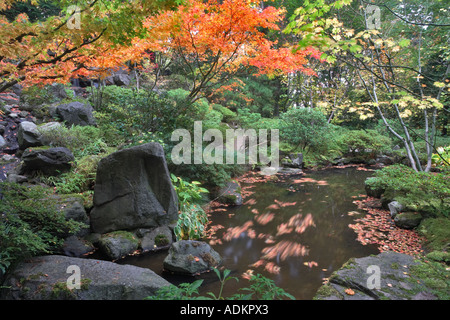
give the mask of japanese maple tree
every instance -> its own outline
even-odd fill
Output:
[[[290,46],[282,46],[267,37],[267,31],[280,31],[278,24],[283,18],[284,10],[271,7],[261,8],[258,1],[250,0],[211,0],[204,2],[196,0],[191,0],[185,5],[179,6],[176,11],[168,10],[159,15],[147,19],[145,25],[150,31],[150,37],[142,40],[147,48],[170,55],[184,70],[192,80],[189,97],[193,101],[206,92],[204,91],[219,83],[223,83],[240,70],[247,67],[256,67],[260,73],[272,74],[302,71],[313,75],[314,71],[306,67],[308,56],[320,57],[319,51],[309,48],[294,52]]]

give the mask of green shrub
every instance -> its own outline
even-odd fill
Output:
[[[389,137],[382,135],[375,130],[349,130],[342,133],[339,137],[338,143],[342,145],[342,148],[353,156],[359,155],[365,158],[374,158],[378,154],[383,151],[390,150],[391,145],[391,141]]]
[[[325,142],[325,137],[328,130],[329,129],[326,117],[322,112],[316,109],[301,108],[299,109],[292,109],[284,113],[280,117],[280,139],[291,144],[294,150],[300,148],[303,152],[309,149],[313,149],[319,146]]]
[[[433,250],[450,250],[450,219],[443,217],[438,218],[432,218],[424,219],[421,223],[418,228],[419,233],[427,239],[427,247]]]
[[[78,158],[90,155],[94,155],[107,152],[111,152],[111,150],[103,139],[104,132],[99,128],[92,126],[72,126],[68,128],[64,126],[60,126],[50,130],[48,130],[41,132],[43,140],[49,145],[53,147],[65,147],[72,151],[75,157]]]
[[[373,190],[384,190],[383,197],[388,200],[396,200],[403,204],[409,211],[418,211],[427,216],[435,217],[444,216],[448,217],[450,213],[450,177],[445,173],[435,173],[417,172],[409,167],[402,165],[393,165],[376,171],[375,176],[366,180],[366,184]]]
[[[0,204],[1,219],[0,230],[0,269],[4,270],[9,264],[24,258],[45,253],[50,253],[60,248],[64,237],[79,230],[84,225],[78,222],[71,220],[66,220],[64,213],[58,210],[56,201],[52,196],[52,189],[39,186],[33,186],[29,187],[13,183],[2,182],[0,186],[3,198]]]

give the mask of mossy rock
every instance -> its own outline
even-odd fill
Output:
[[[102,235],[98,243],[100,250],[106,255],[108,259],[115,260],[119,259],[132,253],[138,249],[139,242],[137,238],[133,233],[126,231],[116,231]]]

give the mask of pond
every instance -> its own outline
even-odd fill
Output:
[[[300,176],[278,176],[280,179],[260,179],[255,175],[241,180],[244,204],[238,207],[216,207],[211,210],[210,218],[211,222],[210,229],[215,232],[210,241],[211,246],[223,257],[223,266],[232,271],[231,275],[239,278],[239,282],[232,280],[226,284],[223,295],[227,297],[237,292],[238,288],[248,286],[247,278],[252,274],[260,274],[273,280],[277,286],[282,288],[299,300],[308,300],[313,298],[318,289],[327,278],[350,258],[367,256],[379,252],[375,245],[363,245],[356,240],[357,234],[347,226],[363,214],[352,201],[365,197],[364,181],[372,172],[351,167],[306,172]],[[150,268],[174,284],[204,279],[201,294],[212,291],[216,294],[219,288],[217,278],[213,272],[189,278],[170,275],[162,272],[162,262],[168,253],[166,252],[124,258],[121,262]]]

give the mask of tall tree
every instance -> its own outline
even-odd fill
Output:
[[[343,0],[324,5],[321,0],[309,2],[306,7],[298,8],[297,18],[293,19],[288,29],[301,37],[300,46],[310,45],[314,44],[326,52],[322,57],[333,63],[338,59],[348,64],[356,69],[360,83],[367,92],[371,101],[364,101],[361,105],[365,107],[364,117],[375,115],[369,107],[373,108],[391,133],[402,141],[412,168],[418,171],[429,171],[431,167],[432,150],[436,151],[434,144],[434,137],[436,132],[437,114],[444,109],[441,101],[445,90],[449,90],[450,63],[448,46],[450,21],[447,8],[442,7],[444,1],[411,1],[407,3],[390,1],[375,3],[362,0],[353,2],[352,8],[354,18],[351,24],[344,20],[339,21],[337,12],[342,12],[343,5],[349,5],[351,1]],[[424,67],[431,56],[437,54],[443,63],[438,74],[428,73]],[[426,142],[427,164],[421,163],[412,135]],[[414,114],[421,117],[423,133],[418,133],[408,124],[408,118]],[[425,80],[434,88],[425,90],[428,86]],[[394,127],[395,122],[399,124],[400,130]]]

